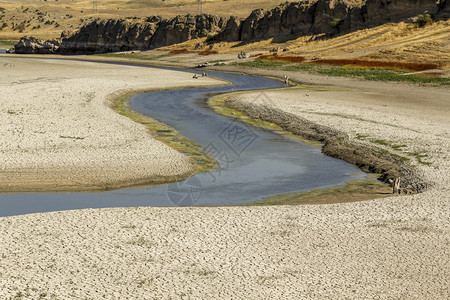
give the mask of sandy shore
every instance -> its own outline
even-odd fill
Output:
[[[90,298],[125,299],[449,299],[450,266],[449,135],[449,100],[435,95],[445,95],[446,90],[370,83],[365,91],[336,91],[294,90],[266,92],[269,101],[257,102],[254,92],[235,99],[241,103],[274,108],[346,133],[353,142],[382,148],[409,158],[412,166],[432,187],[420,194],[341,204],[289,206],[192,208],[128,208],[69,211],[0,218],[0,299],[21,296],[25,299],[47,298],[66,299]],[[411,152],[422,152],[421,162]],[[376,143],[376,139],[387,141],[387,146]],[[346,90],[350,88],[344,78],[342,85]],[[390,144],[406,146],[395,149]],[[388,87],[391,96],[383,95]]]
[[[395,85],[367,83],[365,90],[358,86],[361,82],[355,81],[353,86],[346,85],[344,89],[333,86],[326,88],[302,86],[288,90],[249,93],[226,97],[228,105],[244,111],[253,117],[265,118],[270,121],[294,123],[282,125],[296,129],[297,125],[300,131],[308,131],[306,137],[314,136],[314,124],[320,125],[319,136],[325,134],[348,138],[349,142],[357,148],[376,149],[386,156],[393,156],[404,164],[407,169],[408,177],[417,177],[417,182],[406,182],[412,178],[404,179],[403,187],[413,191],[417,189],[407,184],[416,184],[420,181],[435,188],[447,188],[450,183],[450,163],[449,159],[450,133],[450,102],[447,89]],[[302,123],[307,123],[306,128],[301,127]],[[401,87],[406,91],[402,96]]]
[[[0,121],[2,125],[0,129],[1,142],[0,147],[0,190],[5,191],[95,189],[174,180],[178,178],[183,178],[195,172],[193,165],[185,156],[149,136],[146,128],[117,113],[108,107],[108,97],[120,91],[157,89],[190,86],[216,85],[223,83],[210,78],[193,80],[191,74],[187,73],[128,66],[111,65],[61,60],[13,58],[4,55],[0,60]]]

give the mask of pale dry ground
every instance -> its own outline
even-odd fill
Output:
[[[194,81],[191,73],[170,71],[132,66],[124,66],[62,60],[15,58],[7,56],[0,56],[0,161],[0,190],[71,190],[98,189],[172,180],[190,175],[195,169],[191,161],[180,153],[152,138],[145,127],[119,114],[109,107],[108,96],[119,91],[142,90],[224,84],[209,77]]]
[[[448,176],[449,108],[448,99],[442,97],[449,90],[322,78],[327,83],[341,84],[346,89],[364,86],[368,92],[324,92],[300,90],[266,93],[278,109],[286,109],[302,116],[348,133],[352,139],[359,133],[407,144],[409,150],[426,150],[433,165],[428,166],[412,161],[435,187],[422,194],[343,204],[291,206],[190,208],[125,208],[69,211],[0,218],[0,298],[20,296],[25,299],[35,299],[42,295],[59,299],[77,298],[99,299],[316,299],[448,299],[450,295],[448,280],[450,276],[450,212]],[[254,103],[255,93],[245,96]]]
[[[449,254],[450,232],[448,196],[433,191],[424,195],[390,198],[350,204],[258,207],[176,208],[128,208],[69,211],[0,218],[0,253],[0,297],[4,299],[22,294],[24,299],[36,299],[41,295],[56,299],[317,299],[448,299],[450,292],[448,284],[450,273]]]

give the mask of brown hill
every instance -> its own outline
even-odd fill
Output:
[[[72,35],[55,41],[43,41],[25,38],[18,43],[15,48],[16,53],[92,53],[131,50],[135,49],[146,50],[168,45],[181,43],[191,39],[200,38],[208,36],[214,41],[234,41],[249,42],[267,39],[286,40],[313,34],[318,35],[331,36],[353,31],[364,28],[368,28],[388,22],[404,20],[422,14],[431,21],[440,18],[447,19],[448,8],[445,0],[391,0],[367,0],[356,5],[347,1],[329,0],[315,0],[281,4],[273,9],[267,11],[260,9],[255,10],[243,21],[236,17],[226,18],[211,15],[179,16],[169,19],[163,19],[159,17],[152,17],[136,22],[120,20],[94,21],[84,26]]]

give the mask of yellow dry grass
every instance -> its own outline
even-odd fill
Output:
[[[345,58],[352,59],[356,58],[384,60],[396,60],[419,63],[423,62],[434,63],[444,66],[450,64],[450,53],[449,49],[450,43],[450,21],[442,21],[419,29],[415,24],[407,23],[391,23],[369,29],[365,29],[331,39],[311,41],[307,41],[307,38],[302,38],[288,43],[292,49],[291,54],[301,55],[308,58],[321,57],[340,59]]]
[[[222,53],[236,53],[243,50],[268,54],[267,52],[278,47],[280,50],[286,48],[290,50],[285,53],[279,51],[279,55],[302,56],[308,59],[314,58],[331,59],[353,59],[374,60],[393,61],[415,63],[438,64],[444,69],[450,69],[450,20],[439,22],[420,28],[411,23],[391,23],[372,28],[361,30],[333,38],[323,39],[319,36],[307,36],[281,43],[275,43],[271,40],[266,40],[253,43],[241,44],[237,42],[229,43],[215,43],[213,50]],[[163,48],[165,50],[172,50],[185,48],[193,51],[196,44],[205,40],[201,39]]]
[[[52,38],[59,37],[61,32],[66,30],[73,31],[96,18],[105,18],[145,17],[157,15],[165,17],[171,17],[182,14],[198,14],[199,8],[196,0],[107,0],[97,1],[97,11],[93,7],[94,0],[0,0],[0,8],[5,8],[3,13],[0,9],[0,29],[5,22],[8,26],[0,30],[0,40],[17,39],[24,35],[31,35],[42,38]],[[243,18],[249,15],[252,10],[259,8],[270,9],[287,1],[273,0],[207,0],[202,3],[202,13],[215,14],[224,16],[235,15]],[[23,30],[18,29],[17,25],[26,22]],[[42,13],[43,21],[38,20],[39,13]],[[54,24],[44,24],[48,21]]]
[[[17,39],[24,35],[31,35],[42,38],[52,38],[59,37],[61,31],[73,31],[96,18],[104,18],[146,17],[157,15],[165,17],[171,17],[181,14],[198,14],[200,10],[197,0],[107,0],[97,1],[97,10],[94,9],[94,0],[0,0],[0,8],[4,8],[5,12],[0,11],[0,40]],[[202,0],[201,12],[205,13],[226,16],[235,15],[245,19],[254,9],[271,9],[280,4],[295,1],[289,0]],[[359,4],[363,0],[344,0],[353,5]],[[23,30],[18,29],[16,25],[26,22]],[[40,11],[43,15],[43,21],[38,20]],[[9,26],[1,29],[4,22]],[[48,21],[54,24],[44,24]]]

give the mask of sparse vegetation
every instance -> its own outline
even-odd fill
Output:
[[[182,153],[189,155],[189,156],[195,164],[199,172],[206,172],[214,169],[218,166],[218,162],[201,150],[201,147],[183,136],[178,134],[174,129],[149,117],[143,115],[133,110],[129,106],[129,99],[138,91],[133,93],[125,93],[112,100],[112,108],[116,110],[119,113],[130,118],[136,122],[144,125],[151,131],[155,138],[163,142],[169,146]]]
[[[357,134],[356,137],[358,140],[363,140],[367,138],[368,137],[370,136],[366,135]]]
[[[83,140],[84,138],[84,137],[68,136],[66,136],[60,135],[60,138],[67,139],[79,140]]]
[[[273,69],[291,71],[301,71],[315,74],[319,74],[331,76],[346,77],[353,77],[373,81],[392,81],[441,86],[450,86],[450,78],[443,78],[435,76],[422,74],[412,74],[406,70],[384,68],[368,67],[338,66],[323,64],[318,64],[304,63],[294,64],[281,61],[261,59],[250,62],[236,63],[235,65],[267,69]]]
[[[24,23],[22,23],[18,25],[15,27],[15,30],[18,30],[21,34],[25,29],[26,27]]]
[[[129,241],[128,244],[142,247],[146,247],[150,248],[154,246],[156,244],[148,240],[143,237],[139,237],[138,239]]]
[[[425,161],[424,159],[428,157],[428,156],[429,155],[424,152],[420,152],[414,151],[416,152],[407,152],[407,154],[411,156],[416,158],[419,163],[425,165],[430,165],[433,163]]]
[[[417,20],[416,22],[418,27],[423,27],[427,25],[432,24],[434,21],[431,15],[429,14],[420,14],[417,16]]]
[[[360,201],[391,196],[392,196],[392,188],[388,185],[376,180],[356,180],[347,182],[345,185],[339,186],[334,186],[329,188],[316,190],[309,192],[297,192],[277,195],[265,198],[263,202],[251,204],[249,204],[250,206],[259,205],[292,205],[315,204],[321,204],[340,203],[356,201]]]
[[[407,146],[408,145],[400,144],[393,144],[391,145],[390,145],[394,150],[401,151],[401,148],[406,148]]]
[[[23,293],[19,291],[19,293],[18,291],[14,297],[14,299],[21,299],[25,296],[24,295]]]
[[[100,54],[95,54],[98,56],[108,57],[119,58],[129,59],[144,60],[155,60],[159,59],[163,57],[169,56],[169,54],[160,55],[156,56],[150,56],[152,57],[145,56],[129,53],[104,53]]]
[[[9,48],[14,46],[17,42],[18,41],[12,40],[0,40],[0,48]]]
[[[378,139],[376,140],[372,140],[372,142],[377,144],[385,146],[389,146],[391,144],[387,141]]]
[[[403,148],[407,148],[409,146],[402,144],[394,144],[388,141],[379,139],[374,139],[376,140],[371,140],[371,142],[377,144],[388,147],[392,148],[393,150],[402,152]],[[405,154],[411,157],[412,157],[416,158],[419,163],[422,164],[426,165],[430,165],[433,163],[423,160],[429,156],[424,152],[403,152]],[[387,150],[381,149],[380,151],[384,154],[390,155],[396,157],[402,161],[406,161],[410,160],[409,158],[391,153]]]
[[[339,29],[339,27],[343,24],[344,20],[339,18],[334,18],[331,24],[332,27],[338,29]]]

